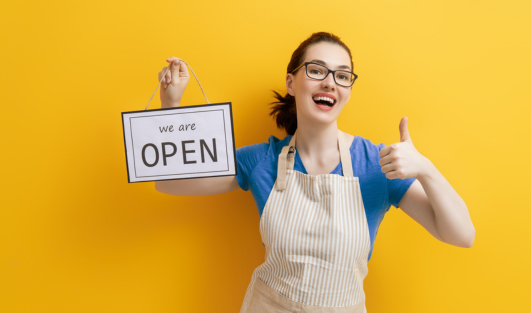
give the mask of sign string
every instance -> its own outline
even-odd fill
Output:
[[[154,92],[149,100],[145,110],[147,110],[150,103],[157,91],[168,70],[170,69],[173,64],[173,61],[165,70],[162,75],[158,85],[157,86]],[[182,59],[179,61],[183,62],[189,67],[197,81],[206,100],[208,104],[210,104],[207,98],[199,81],[195,73],[191,67],[183,60]]]

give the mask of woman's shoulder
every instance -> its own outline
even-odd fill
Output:
[[[346,133],[345,134],[348,143],[350,143],[350,148],[351,152],[362,153],[368,155],[378,155],[379,151],[385,147],[385,143],[374,144],[371,140],[358,135],[354,135]]]
[[[267,140],[267,142],[264,142],[243,146],[237,149],[238,154],[253,155],[257,157],[264,157],[267,155],[275,155],[279,154],[283,147],[289,144],[291,136],[289,135],[282,139],[280,139],[273,135],[270,135]]]
[[[354,143],[355,136],[345,132],[343,132],[345,136],[346,140],[346,144],[347,143],[349,147],[352,147]]]

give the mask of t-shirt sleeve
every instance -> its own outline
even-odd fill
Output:
[[[399,203],[404,195],[415,180],[415,178],[401,179],[398,178],[394,179],[390,179],[386,178],[388,190],[389,199],[389,203],[396,208],[398,208]],[[386,146],[382,143],[378,145],[378,152]]]
[[[238,172],[237,176],[237,180],[240,187],[245,191],[249,190],[249,179],[254,169],[267,153],[269,144],[265,143],[260,143],[241,147],[236,150],[236,160]]]

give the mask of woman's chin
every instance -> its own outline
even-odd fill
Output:
[[[298,123],[308,124],[313,126],[326,127],[335,122],[336,121],[341,110],[341,108],[334,105],[330,110],[324,110],[318,107],[316,103],[312,101],[313,102],[310,106],[306,106],[307,110],[305,112],[301,112],[298,110],[297,115]]]
[[[336,114],[331,114],[328,112],[312,112],[312,114],[310,114],[304,119],[308,122],[307,123],[313,126],[326,127],[335,122],[336,122],[337,118]]]

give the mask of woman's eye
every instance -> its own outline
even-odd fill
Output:
[[[316,74],[321,74],[321,71],[319,70],[314,69],[309,71],[311,72],[309,73]]]
[[[347,80],[347,76],[343,75],[338,75],[338,78],[341,80]]]

